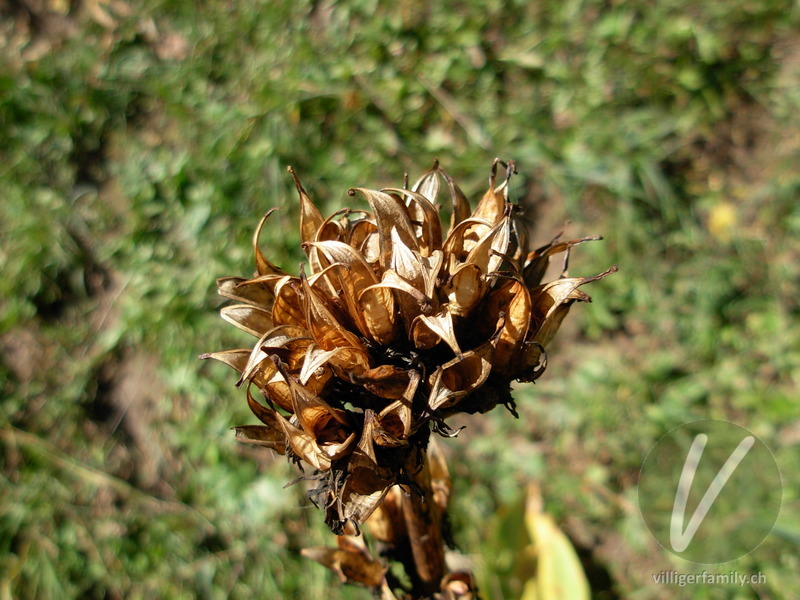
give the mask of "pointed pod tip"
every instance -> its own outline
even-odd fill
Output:
[[[619,268],[615,265],[613,265],[601,273],[597,275],[591,277],[581,278],[584,282],[581,284],[600,280],[611,274],[618,272]]]
[[[287,170],[292,177],[297,191],[301,196],[307,196],[307,194],[299,180],[299,179],[293,168],[291,166],[287,166]]]
[[[210,353],[203,353],[199,355],[198,354],[198,359],[204,360],[207,359],[212,358],[212,354]]]
[[[280,210],[280,207],[272,207],[262,216],[260,224],[263,225],[263,224],[269,217],[272,213],[278,210]]]
[[[355,188],[351,188],[347,190],[347,194],[352,197],[356,195],[356,190]]]
[[[497,165],[502,162],[500,158],[496,157],[493,161],[491,168],[490,175],[490,188],[494,189],[495,185],[496,176],[497,170]]]

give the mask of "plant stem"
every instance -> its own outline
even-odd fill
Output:
[[[418,488],[402,496],[402,512],[409,541],[411,564],[404,565],[413,583],[413,592],[415,597],[426,598],[439,591],[442,579],[446,572],[442,527],[443,521],[443,509],[434,500],[431,472],[428,453],[421,450],[422,466],[411,476]]]

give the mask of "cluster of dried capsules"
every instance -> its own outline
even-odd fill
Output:
[[[508,201],[508,186],[515,164],[494,161],[489,188],[473,209],[453,179],[436,164],[413,185],[379,190],[357,188],[348,193],[365,197],[371,211],[343,209],[324,219],[291,169],[300,198],[300,232],[307,262],[298,275],[290,275],[270,262],[259,249],[259,234],[270,213],[260,221],[253,240],[257,273],[251,278],[228,277],[218,280],[219,294],[236,302],[222,309],[223,318],[258,339],[253,347],[207,354],[239,370],[250,407],[263,425],[237,427],[236,434],[241,441],[267,446],[313,468],[320,484],[316,491],[327,512],[326,521],[334,532],[342,533],[349,522],[356,528],[370,516],[394,484],[413,484],[412,477],[432,431],[449,434],[446,417],[458,412],[486,412],[501,402],[514,411],[509,389],[511,380],[534,381],[545,370],[545,349],[574,301],[589,301],[579,287],[614,270],[592,277],[568,277],[542,282],[551,257],[592,238],[552,242],[532,250],[517,206]],[[444,235],[437,202],[448,195],[452,210],[448,234]],[[506,168],[498,184],[498,165]]]

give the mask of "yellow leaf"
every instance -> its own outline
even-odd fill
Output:
[[[537,565],[535,578],[526,582],[521,600],[589,600],[591,595],[589,585],[579,559],[570,541],[558,528],[550,515],[542,512],[540,499],[535,490],[531,487],[526,508],[525,524],[531,539]]]
[[[739,218],[736,207],[729,202],[722,201],[715,204],[709,213],[708,220],[708,229],[712,236],[722,243],[728,243],[732,238],[737,227]]]

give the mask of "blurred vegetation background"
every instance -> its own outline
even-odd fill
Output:
[[[0,473],[0,598],[367,598],[365,590],[340,587],[327,570],[298,556],[301,547],[329,542],[320,512],[306,502],[302,484],[282,489],[295,473],[282,458],[235,445],[230,426],[254,422],[231,370],[195,360],[198,354],[248,342],[218,319],[214,278],[253,272],[249,238],[258,219],[271,206],[281,206],[263,236],[270,258],[293,272],[299,262],[296,196],[284,168],[293,164],[324,214],[353,202],[344,194],[350,186],[383,187],[423,173],[436,155],[472,199],[484,191],[494,156],[518,161],[512,196],[526,208],[535,239],[544,243],[565,226],[570,237],[601,233],[606,240],[577,249],[570,264],[573,275],[591,275],[617,263],[621,271],[589,289],[596,302],[576,307],[550,352],[550,367],[541,381],[516,389],[520,420],[501,410],[470,420],[458,439],[444,441],[455,483],[452,521],[455,541],[472,564],[486,599],[518,598],[525,579],[518,566],[523,493],[529,481],[539,483],[547,510],[576,545],[597,598],[799,598],[800,559],[800,325],[798,301],[800,274],[800,7],[787,0],[629,2],[581,0],[422,2],[336,1],[2,0],[0,4]],[[756,432],[774,452],[784,476],[784,506],[774,532],[759,549],[720,571],[764,572],[768,583],[752,586],[654,586],[652,575],[662,570],[697,571],[660,548],[645,529],[635,501],[638,470],[649,448],[672,427],[697,418],[729,419]]]

